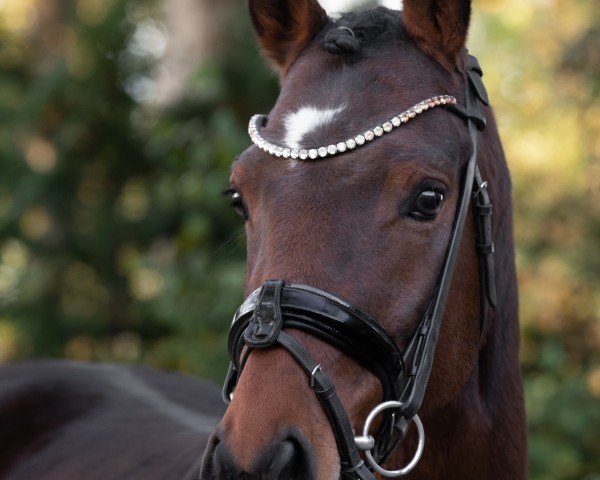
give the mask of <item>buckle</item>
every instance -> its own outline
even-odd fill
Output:
[[[315,377],[322,372],[322,369],[320,364],[318,364],[312,371],[310,375],[310,380],[309,384],[312,389],[315,389],[316,382],[315,381]]]
[[[483,190],[486,190],[488,186],[488,182],[484,180],[472,194],[472,198],[477,198]]]

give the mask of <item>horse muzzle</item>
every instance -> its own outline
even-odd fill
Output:
[[[297,430],[290,430],[284,437],[268,445],[263,451],[250,470],[246,471],[237,464],[226,442],[220,438],[221,434],[217,431],[211,439],[205,453],[200,474],[200,480],[236,480],[240,479],[257,480],[287,480],[291,479],[316,480],[316,460],[314,450],[308,441]]]

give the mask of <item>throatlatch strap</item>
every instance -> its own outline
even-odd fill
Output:
[[[497,298],[494,261],[494,247],[491,218],[492,212],[492,206],[489,195],[486,188],[487,184],[483,180],[478,168],[475,173],[474,188],[478,189],[473,195],[474,216],[476,235],[476,247],[478,259],[480,286],[480,308],[481,312],[480,323],[480,343],[484,339],[486,332],[490,306],[495,307],[497,302]]]

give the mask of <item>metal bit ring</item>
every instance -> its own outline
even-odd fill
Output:
[[[417,428],[419,437],[417,449],[413,457],[409,463],[401,469],[395,470],[387,470],[383,468],[376,462],[371,453],[372,447],[368,449],[364,448],[366,459],[374,470],[385,477],[396,477],[408,474],[418,463],[422,455],[424,448],[425,437],[423,425],[418,415],[415,415],[412,419]],[[361,437],[355,437],[361,439],[373,438],[369,433],[372,423],[379,413],[388,409],[396,409],[402,407],[404,403],[397,401],[388,401],[380,404],[371,411],[366,420]]]

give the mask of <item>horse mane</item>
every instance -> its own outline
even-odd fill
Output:
[[[337,19],[331,21],[325,29],[318,36],[319,43],[330,53],[336,55],[346,55],[363,58],[373,56],[382,51],[382,46],[392,48],[401,41],[409,40],[410,38],[404,26],[400,12],[383,7],[378,7],[373,9],[356,12],[345,13]]]

